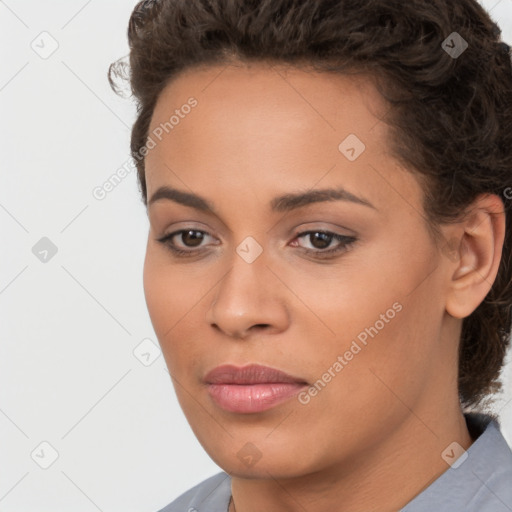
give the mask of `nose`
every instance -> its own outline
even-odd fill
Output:
[[[289,320],[289,313],[286,302],[286,289],[280,281],[267,266],[263,257],[259,257],[255,262],[248,263],[237,255],[233,259],[232,267],[221,280],[215,292],[212,296],[212,301],[206,314],[206,319],[213,328],[219,330],[229,337],[243,339],[263,330],[267,333],[276,333],[286,330]]]

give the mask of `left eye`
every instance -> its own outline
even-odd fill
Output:
[[[321,254],[339,252],[347,249],[351,244],[355,242],[356,238],[352,236],[347,236],[325,231],[316,231],[312,231],[304,232],[297,235],[297,239],[308,237],[313,248],[303,248],[309,251]],[[333,248],[326,250],[334,239],[339,243]]]

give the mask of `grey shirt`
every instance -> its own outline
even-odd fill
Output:
[[[405,506],[400,512],[512,512],[512,452],[501,432],[498,423],[487,415],[470,413],[465,415],[469,431],[473,438],[478,437],[466,452],[430,485]],[[226,472],[219,472],[185,492],[158,512],[227,512],[231,494],[231,478]]]

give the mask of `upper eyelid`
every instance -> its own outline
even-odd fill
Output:
[[[168,234],[167,234],[160,238],[161,241],[162,237],[164,239],[172,239],[188,231],[198,231],[209,236],[215,239],[214,235],[213,235],[205,230],[201,229],[191,228],[181,228],[183,229],[173,231]],[[188,248],[191,249],[193,248]]]
[[[319,228],[312,228],[308,229],[302,229],[293,234],[294,239],[298,238],[302,238],[311,234],[314,233],[320,232],[339,237],[343,237],[349,239],[354,239],[358,238],[353,235],[338,233],[329,229]],[[159,240],[166,239],[172,239],[188,231],[198,231],[211,237],[216,238],[212,234],[205,230],[193,227],[187,227],[172,231],[159,239]],[[195,248],[188,247],[191,253]]]
[[[295,232],[295,236],[302,233],[312,231],[321,231],[343,236],[358,236],[354,230],[342,225],[337,225],[337,227],[305,227],[291,228]],[[175,229],[161,236],[168,236],[180,232],[189,230],[200,231],[206,233],[211,236],[213,236],[209,229],[192,225],[196,221],[188,221],[193,223],[186,225],[187,221],[183,221],[177,224],[184,224],[184,227]],[[308,225],[320,223],[332,224],[332,222],[327,222],[327,221],[318,219],[316,220],[306,222],[302,222],[301,225]],[[343,230],[347,233],[338,233],[337,230]],[[228,228],[227,232],[231,235],[232,231]],[[272,228],[266,232],[273,230],[275,228]]]

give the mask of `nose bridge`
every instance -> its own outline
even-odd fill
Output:
[[[227,335],[239,337],[244,337],[249,329],[256,325],[260,326],[264,325],[276,330],[284,328],[288,316],[284,302],[279,295],[282,291],[281,287],[276,285],[275,278],[272,273],[267,267],[267,258],[261,249],[258,255],[253,240],[244,240],[237,248],[231,262],[231,268],[224,276],[219,283],[207,313],[207,319],[210,324],[214,324]]]
[[[236,252],[231,261],[231,267],[229,271],[221,281],[219,285],[215,299],[215,304],[221,307],[226,311],[230,310],[239,314],[247,314],[256,309],[263,299],[272,300],[268,296],[268,292],[267,287],[270,273],[266,265],[265,257],[262,255],[251,261],[246,260]]]

